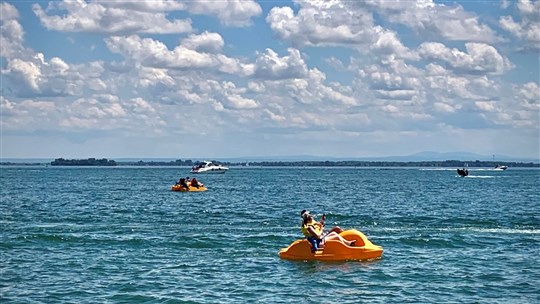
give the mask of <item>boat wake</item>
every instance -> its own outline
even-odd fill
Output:
[[[413,232],[474,232],[492,234],[515,234],[536,235],[540,234],[540,229],[528,228],[523,229],[515,228],[495,228],[473,227],[459,227],[437,228],[411,227],[384,227],[379,229],[375,228],[370,229],[373,231],[380,231],[382,235],[385,232],[408,232],[406,231]]]
[[[510,234],[533,234],[535,235],[540,234],[540,230],[538,229],[526,229],[504,228],[485,228],[471,227],[469,228],[465,228],[461,229],[464,230],[482,233],[489,233]]]

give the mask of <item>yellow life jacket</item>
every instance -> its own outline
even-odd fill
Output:
[[[311,221],[311,222],[302,225],[301,230],[305,237],[312,237],[313,235],[308,231],[309,227],[312,227],[319,236],[321,233],[322,225],[319,223],[315,221]]]

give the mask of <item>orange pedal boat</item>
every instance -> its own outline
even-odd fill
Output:
[[[312,252],[312,248],[310,243],[306,239],[296,240],[289,246],[280,250],[279,255],[281,258],[291,260],[308,260],[331,261],[362,260],[367,260],[381,258],[383,251],[383,247],[372,244],[363,233],[355,229],[351,229],[342,232],[340,235],[348,240],[356,240],[355,246],[348,246],[339,241],[335,240],[326,241],[323,248],[318,249],[316,252]]]
[[[187,192],[202,192],[207,190],[207,189],[204,185],[197,188],[193,186],[190,185],[188,189],[180,185],[173,185],[171,188],[172,191]]]

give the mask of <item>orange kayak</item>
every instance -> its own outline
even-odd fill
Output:
[[[366,260],[380,258],[383,252],[383,247],[372,244],[363,233],[355,229],[351,229],[342,232],[340,235],[348,240],[356,240],[355,246],[348,246],[337,240],[332,240],[325,242],[324,247],[313,253],[311,250],[311,245],[306,239],[296,240],[289,246],[280,250],[279,255],[281,258],[291,260],[309,260],[332,261],[361,260]]]

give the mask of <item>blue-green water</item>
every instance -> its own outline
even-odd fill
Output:
[[[1,232],[0,303],[248,303],[259,302],[282,303],[399,303],[538,303],[540,298],[540,169],[471,170],[468,178],[459,178],[454,170],[435,170],[411,168],[383,169],[325,168],[233,168],[225,174],[197,176],[210,190],[200,193],[170,192],[170,186],[180,177],[189,175],[189,168],[154,167],[76,168],[38,167],[2,167],[1,172]],[[326,212],[329,222],[363,231],[371,241],[385,249],[382,259],[368,262],[295,262],[279,259],[278,250],[300,237],[299,213],[304,208],[316,213]]]

